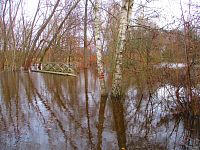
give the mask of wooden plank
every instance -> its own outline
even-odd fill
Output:
[[[46,73],[59,75],[70,76],[76,77],[76,75],[71,73],[55,72],[51,71],[37,70],[32,70],[30,71],[35,72]]]

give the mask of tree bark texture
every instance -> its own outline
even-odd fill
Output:
[[[38,41],[39,38],[46,27],[48,23],[49,23],[55,12],[59,4],[60,0],[57,0],[50,15],[49,16],[46,20],[41,26],[37,32],[35,38],[33,39],[32,46],[30,48],[30,52],[34,51],[36,47],[36,45]],[[30,67],[33,56],[34,53],[33,53],[29,55],[28,54],[27,60],[25,62],[25,70],[29,68],[27,67]]]
[[[104,74],[104,70],[102,58],[102,47],[100,37],[100,17],[99,4],[98,0],[95,0],[95,35],[96,49],[97,63],[98,73],[100,84],[100,89],[101,95],[107,95],[106,87],[105,82]]]
[[[53,42],[57,37],[60,32],[60,31],[62,28],[65,22],[69,17],[71,13],[76,7],[80,1],[81,0],[78,0],[74,1],[74,2],[69,11],[66,15],[62,22],[60,23],[58,29],[57,29],[55,34],[54,34],[52,38],[45,49],[44,48],[44,52],[41,57],[39,64],[41,65],[41,63],[42,63],[45,56],[47,52],[50,48]]]
[[[87,62],[86,64],[87,54],[87,47],[88,49],[87,40],[87,28],[88,14],[87,15],[88,11],[87,12],[88,4],[88,0],[86,0],[85,3],[85,11],[84,26],[84,68],[87,68]]]
[[[122,93],[122,63],[123,51],[125,46],[126,38],[126,32],[128,28],[128,23],[129,25],[132,10],[133,4],[133,0],[123,0],[120,14],[120,21],[119,30],[117,46],[115,60],[115,69],[113,75],[112,86],[111,97],[121,97]]]

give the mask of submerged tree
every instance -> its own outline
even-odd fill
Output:
[[[58,33],[59,34],[61,30],[64,25],[64,24],[69,17],[71,13],[76,7],[80,1],[81,0],[75,0],[73,4],[66,15],[65,16],[61,23],[59,24],[58,28],[51,39],[48,44],[45,48],[43,53],[40,59],[40,62],[39,62],[41,66],[41,62],[42,63],[45,56],[47,52],[50,48],[52,46],[53,40],[54,42],[57,37],[58,37]]]
[[[96,48],[97,62],[98,74],[100,82],[100,86],[101,96],[106,96],[107,94],[105,82],[104,73],[104,68],[102,58],[102,48],[100,36],[100,17],[99,4],[98,0],[95,0],[95,25],[94,30],[95,28],[95,34]]]
[[[126,32],[128,28],[129,20],[131,16],[133,5],[133,0],[123,0],[120,14],[120,21],[118,37],[116,53],[115,60],[115,68],[113,76],[112,86],[111,97],[114,98],[120,98],[122,95],[122,63],[123,53],[126,41]]]
[[[31,55],[29,55],[27,61],[25,61],[25,69],[27,69],[31,64],[33,58],[33,54],[35,54],[31,52],[35,51],[37,43],[42,33],[50,21],[54,14],[60,2],[60,0],[57,0],[51,13],[49,16],[41,26],[37,32],[35,37],[34,38],[33,43],[32,41],[32,46],[30,47]]]

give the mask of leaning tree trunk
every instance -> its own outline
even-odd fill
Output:
[[[128,28],[128,24],[130,19],[133,5],[133,0],[122,0],[122,4],[120,16],[120,23],[119,27],[118,40],[116,52],[115,61],[115,68],[113,76],[112,85],[111,97],[119,99],[122,95],[122,61],[123,53],[125,45],[126,39],[126,32]]]
[[[45,29],[48,24],[56,11],[57,8],[60,2],[60,0],[57,0],[50,15],[49,16],[46,20],[41,26],[37,32],[36,35],[33,40],[32,45],[30,48],[30,53],[27,57],[26,61],[25,62],[25,70],[27,70],[30,66],[35,53],[32,51],[35,51],[38,40],[40,37],[42,33]]]
[[[52,38],[44,50],[44,51],[40,59],[39,64],[40,69],[41,67],[41,63],[42,63],[45,56],[47,52],[50,48],[53,42],[57,37],[61,30],[64,24],[69,17],[71,13],[76,7],[80,1],[81,0],[78,0],[74,1],[74,2],[69,11],[66,15],[62,22],[60,23],[58,29],[57,29],[55,34],[54,34]]]
[[[96,49],[97,63],[98,73],[100,84],[101,97],[102,96],[106,96],[107,94],[105,83],[104,72],[102,57],[102,49],[100,37],[100,19],[99,21],[100,15],[99,8],[99,4],[98,0],[95,0],[95,35],[96,45]]]

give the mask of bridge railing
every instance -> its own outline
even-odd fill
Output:
[[[46,71],[57,72],[66,73],[70,73],[74,74],[76,71],[75,72],[75,68],[74,66],[70,64],[69,66],[69,64],[61,63],[55,63],[51,62],[49,63],[41,64],[41,66],[38,64],[36,64],[32,65],[31,70],[36,71]]]

